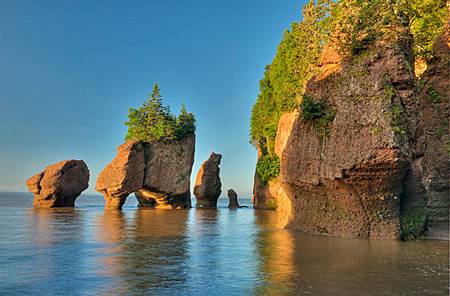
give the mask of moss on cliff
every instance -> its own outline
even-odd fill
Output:
[[[421,237],[425,230],[425,228],[427,213],[425,207],[420,207],[422,208],[411,209],[404,213],[400,217],[401,231],[401,235],[402,239],[406,240],[413,239]]]

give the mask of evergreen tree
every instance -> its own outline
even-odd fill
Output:
[[[182,104],[179,116],[176,120],[176,130],[175,134],[177,138],[181,138],[184,135],[189,134],[193,134],[195,131],[195,118],[193,114],[193,113],[188,112],[184,103],[182,103]]]
[[[188,112],[183,104],[181,112],[178,118],[171,114],[169,106],[163,106],[162,99],[158,85],[155,83],[153,87],[153,92],[147,99],[139,109],[129,108],[128,115],[128,119],[125,123],[128,127],[128,131],[125,140],[135,140],[149,142],[155,142],[161,139],[180,139],[195,132],[195,118],[193,114]]]

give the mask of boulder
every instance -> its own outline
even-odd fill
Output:
[[[34,194],[34,207],[39,208],[68,207],[74,207],[76,198],[86,189],[88,188],[89,176],[89,171],[87,166],[83,160],[66,160],[46,167],[44,171],[37,174],[28,179],[26,183],[28,190]]]
[[[194,194],[197,200],[197,207],[217,207],[217,201],[221,193],[221,183],[219,174],[220,170],[219,166],[221,161],[222,155],[212,152],[208,160],[204,161],[201,166],[198,172],[196,177],[196,181],[194,189]]]
[[[229,203],[228,208],[240,208],[238,201],[238,196],[236,192],[232,189],[229,189],[227,193],[229,199]]]
[[[191,208],[190,191],[190,177],[194,160],[195,144],[195,135],[191,135],[181,139],[167,139],[154,143],[128,141],[119,147],[115,158],[100,174],[97,180],[96,190],[103,194],[107,202],[105,207],[111,209],[120,209],[130,193],[134,193],[139,203],[139,207],[160,208]]]

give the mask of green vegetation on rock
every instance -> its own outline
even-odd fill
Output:
[[[191,134],[195,133],[195,118],[193,114],[187,111],[185,105],[182,105],[180,113],[177,118],[170,111],[169,106],[163,106],[159,87],[155,82],[153,89],[152,95],[146,100],[140,108],[136,109],[130,107],[128,113],[128,120],[124,124],[129,127],[125,140],[134,140],[148,142],[155,142],[161,139],[181,139]]]
[[[269,155],[262,155],[258,160],[256,167],[256,172],[257,176],[262,183],[266,184],[271,180],[279,176],[280,170],[280,161],[278,156],[274,154],[273,156]]]
[[[330,21],[330,14],[334,1],[328,0],[323,0],[316,3],[310,1],[303,9],[303,20],[297,23],[293,23],[290,30],[285,32],[272,64],[266,67],[263,78],[260,82],[260,93],[254,106],[252,112],[250,127],[250,142],[261,149],[273,155],[273,150],[277,127],[282,113],[296,109],[301,101],[308,80],[318,73],[318,63],[323,47],[331,33],[332,25]]]
[[[326,137],[329,132],[329,124],[334,120],[335,112],[327,104],[321,101],[316,101],[311,97],[305,95],[300,106],[300,118],[305,122],[311,122],[314,128],[322,137]]]
[[[276,210],[278,206],[277,203],[278,202],[274,199],[270,199],[265,202],[265,207],[269,210]]]
[[[358,0],[310,0],[303,8],[303,20],[292,24],[290,30],[286,31],[279,45],[272,64],[266,66],[263,78],[260,82],[260,92],[253,107],[250,125],[250,143],[272,155],[279,120],[282,114],[298,108],[304,95],[306,83],[315,75],[319,73],[319,63],[323,48],[331,36],[335,36],[339,52],[344,58],[351,59],[362,54],[375,42],[380,39],[395,40],[401,46],[407,47],[411,42],[408,31],[412,33],[415,59],[430,60],[432,44],[442,31],[449,14],[445,0],[395,0],[391,1],[379,0],[368,1]]]
[[[401,237],[406,240],[418,238],[424,233],[425,229],[424,229],[426,222],[427,213],[425,208],[418,208],[416,209],[410,209],[405,213],[401,214],[400,218],[401,230]]]
[[[439,104],[441,102],[441,98],[438,92],[431,86],[430,85],[428,89],[429,101],[434,104]]]

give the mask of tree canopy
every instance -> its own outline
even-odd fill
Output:
[[[158,85],[155,83],[153,87],[153,92],[147,99],[142,106],[137,109],[130,107],[128,111],[128,120],[124,123],[128,127],[128,131],[125,137],[125,140],[134,140],[154,143],[162,139],[181,139],[191,134],[195,133],[195,117],[192,113],[188,112],[184,103],[182,104],[180,113],[177,117],[171,113],[169,106],[163,106],[162,99]]]

